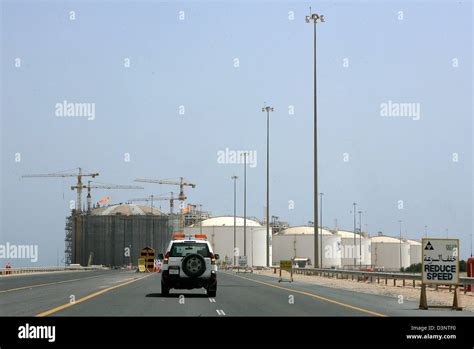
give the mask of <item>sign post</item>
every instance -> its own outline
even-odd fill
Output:
[[[292,261],[290,260],[280,260],[280,272],[279,274],[280,278],[278,282],[286,281],[290,282],[293,282],[293,274]],[[284,280],[282,277],[282,271],[286,271],[290,273],[291,279],[289,280]]]
[[[454,293],[453,304],[450,308],[456,310],[462,310],[458,293],[459,283],[459,239],[453,239],[422,238],[422,280],[419,309],[438,308],[442,308],[446,306],[429,306],[427,300],[426,285],[455,285]]]
[[[247,256],[239,256],[238,259],[238,266],[237,270],[238,274],[240,272],[240,268],[243,268],[245,273],[246,271],[247,273],[248,265],[248,261]]]
[[[138,268],[139,272],[144,272],[146,271],[145,262],[145,258],[139,258],[138,261]]]

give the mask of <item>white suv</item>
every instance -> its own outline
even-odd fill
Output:
[[[211,246],[207,239],[206,235],[200,234],[193,235],[177,234],[173,238],[168,247],[165,254],[162,267],[161,288],[161,295],[168,296],[170,288],[183,289],[206,288],[208,296],[215,297],[217,290],[217,266],[216,261],[220,255],[214,254]]]

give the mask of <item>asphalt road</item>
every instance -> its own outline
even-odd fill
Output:
[[[0,281],[0,315],[5,316],[460,316],[473,316],[474,313],[464,311],[436,310],[420,311],[416,302],[405,301],[400,304],[398,298],[393,297],[372,295],[299,282],[289,283],[278,283],[277,279],[267,276],[221,271],[218,275],[218,290],[216,298],[208,298],[203,289],[193,290],[171,290],[170,297],[160,297],[160,273],[144,274],[127,271],[100,271],[74,272],[2,277]]]

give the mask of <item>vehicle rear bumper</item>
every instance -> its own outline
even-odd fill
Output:
[[[211,274],[211,277],[207,278],[200,278],[202,277],[194,278],[182,278],[177,275],[170,275],[167,270],[162,272],[162,282],[169,288],[182,289],[186,289],[201,288],[203,287],[207,289],[214,289],[217,285],[217,280],[215,272]]]

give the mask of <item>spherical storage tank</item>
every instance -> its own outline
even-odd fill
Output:
[[[213,248],[214,252],[220,255],[221,260],[233,261],[234,251],[234,216],[220,216],[207,219],[193,226],[184,228],[185,234],[198,234],[202,229],[202,233],[206,235]],[[236,256],[244,256],[244,252],[246,252],[247,258],[247,262],[249,266],[266,266],[266,227],[261,225],[258,221],[246,218],[246,251],[244,249],[244,217],[236,217]],[[271,227],[270,230],[270,261],[271,259],[271,245],[272,241],[271,236]]]
[[[273,236],[273,257],[272,261],[274,265],[279,265],[280,260],[290,260],[294,258],[309,258],[314,266],[314,227],[308,226],[289,227],[288,228]],[[341,237],[336,235],[325,229],[322,229],[322,268],[337,268],[341,267]]]
[[[400,267],[407,268],[410,264],[410,244],[405,241],[401,241],[397,238],[381,235],[370,238],[371,240],[372,264],[376,267],[389,271],[399,271]],[[400,264],[400,250],[401,252],[401,267]]]
[[[421,246],[422,246],[420,242],[415,240],[406,240],[407,244],[408,242],[410,246],[410,265],[422,263],[421,262],[422,249]]]
[[[354,266],[354,258],[355,260],[356,266],[372,266],[371,245],[371,240],[366,236],[362,232],[362,235],[349,231],[341,230],[337,230],[336,234],[341,237],[341,242],[342,246],[341,251],[341,260],[342,266]],[[355,237],[355,243],[354,240],[354,235]]]

